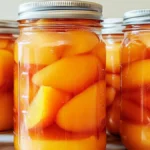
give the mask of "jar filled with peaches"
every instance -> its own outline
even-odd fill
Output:
[[[14,52],[14,43],[18,33],[18,23],[14,21],[4,20],[0,20],[0,132],[3,131],[12,130],[13,128],[13,70],[14,60],[13,56]]]
[[[101,32],[101,23],[102,7],[100,4],[87,2],[70,0],[65,1],[59,0],[61,1],[42,1],[25,3],[20,5],[19,17],[20,29],[20,35],[16,42],[15,49],[15,81],[14,85],[15,93],[15,147],[16,150],[72,150],[105,150],[106,144],[106,134],[105,130],[106,126],[105,120],[106,116],[106,97],[105,68],[106,54],[105,45],[100,34]]]
[[[109,19],[104,19],[102,31],[103,38],[106,44],[106,88],[107,86],[106,90],[107,110],[107,124],[106,124],[108,132],[115,135],[119,135],[120,131],[120,104],[121,100],[120,81],[120,52],[121,44],[124,35],[122,31],[124,27],[122,26],[123,20],[122,18],[107,18]]]
[[[126,147],[130,150],[136,149],[137,150],[146,150],[150,149],[150,141],[149,143],[150,135],[150,9],[144,9],[142,10],[136,10],[125,13],[124,18],[124,24],[126,27],[124,31],[125,33],[125,37],[122,45],[121,52],[121,60],[122,68],[121,72],[122,84],[122,90],[121,113],[121,136],[122,140]]]

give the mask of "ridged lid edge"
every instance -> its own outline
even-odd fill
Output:
[[[150,9],[141,9],[139,10],[135,10],[129,11],[124,14],[124,19],[123,24],[125,25],[140,24],[146,24],[150,23]]]
[[[102,23],[102,34],[123,34],[123,28],[124,30],[123,22],[123,18],[105,18]]]
[[[51,0],[47,0],[43,1],[33,1],[26,3],[21,4],[19,8],[19,16],[18,20],[28,19],[47,18],[67,18],[72,17],[70,18],[82,18],[93,19],[97,19],[101,20],[103,7],[99,4],[97,3],[84,1],[76,0],[55,0],[49,1]],[[71,15],[68,16],[69,13],[72,14],[74,15],[71,17]],[[57,10],[59,14],[56,13]],[[76,12],[78,12],[79,10],[80,14]],[[89,16],[89,12],[91,12],[90,14]],[[77,15],[76,17],[75,15],[76,13]],[[87,18],[86,15],[88,16]],[[85,13],[87,12],[87,14]],[[83,18],[82,16],[83,14]]]

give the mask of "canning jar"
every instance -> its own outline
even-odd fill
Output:
[[[105,131],[106,125],[105,121],[106,113],[106,104],[105,61],[105,57],[106,53],[105,49],[105,45],[100,34],[101,26],[101,20],[102,6],[96,3],[84,2],[80,1],[68,0],[66,1],[42,1],[25,3],[20,5],[19,17],[20,29],[20,35],[16,42],[15,49],[15,94],[17,98],[15,100],[15,146],[16,150],[72,150],[104,150],[106,145],[106,135]]]
[[[106,44],[106,89],[107,113],[106,125],[108,132],[115,135],[119,135],[120,131],[120,102],[121,98],[120,87],[120,53],[121,43],[123,39],[123,35],[124,35],[122,31],[124,27],[122,26],[123,20],[122,18],[106,18],[108,19],[104,19],[102,31],[103,38]]]
[[[121,113],[121,134],[122,140],[126,147],[130,150],[136,149],[137,150],[146,150],[150,149],[150,141],[149,143],[150,137],[150,9],[144,9],[142,10],[136,10],[125,13],[124,18],[124,25],[126,26],[125,30],[125,37],[122,45],[121,54],[122,60],[121,58],[122,68],[121,75],[122,81],[122,90]]]
[[[13,129],[13,69],[14,61],[13,57],[14,49],[14,43],[16,36],[18,33],[18,27],[17,22],[13,21],[5,20],[0,20],[0,131],[4,131]]]

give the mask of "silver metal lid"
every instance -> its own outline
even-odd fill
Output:
[[[32,19],[49,18],[76,18],[101,20],[102,14],[102,5],[101,5],[97,3],[90,2],[77,0],[35,0],[25,3],[21,4],[19,8],[19,16],[18,20]]]
[[[132,25],[139,24],[150,24],[150,9],[141,9],[139,10],[133,10],[125,13],[124,16],[124,20],[123,24],[126,25],[130,25],[134,24]]]
[[[108,19],[104,19],[104,21],[102,23],[103,28],[102,29],[102,34],[123,34],[123,32],[122,32],[124,28],[123,23],[123,19],[121,18],[106,18]]]
[[[7,20],[0,20],[0,33],[7,34],[18,34],[19,32],[18,25],[17,21]]]

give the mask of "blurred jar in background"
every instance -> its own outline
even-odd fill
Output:
[[[14,61],[13,57],[14,49],[14,44],[16,36],[18,33],[18,26],[17,22],[13,21],[4,20],[0,20],[0,131],[4,131],[9,130],[13,128],[13,69]]]
[[[110,133],[115,135],[119,135],[120,115],[120,71],[120,51],[121,43],[123,39],[123,33],[122,31],[124,27],[123,28],[122,23],[123,19],[119,18],[107,18],[109,19],[104,19],[102,32],[103,38],[106,44],[106,81],[107,87],[106,91],[107,107],[107,129],[109,132]]]
[[[121,73],[122,83],[122,87],[121,116],[121,136],[122,140],[126,147],[130,150],[146,150],[150,149],[150,9],[145,9],[143,10],[136,10],[125,13],[124,18],[124,25],[126,25],[125,32],[125,37],[122,45],[121,54],[121,58],[122,69]]]

